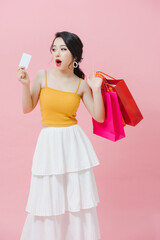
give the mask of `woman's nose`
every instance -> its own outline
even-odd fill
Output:
[[[56,56],[59,56],[60,54],[60,50],[57,50],[56,52]]]

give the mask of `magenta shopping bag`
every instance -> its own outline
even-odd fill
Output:
[[[96,76],[98,76],[102,78],[108,85],[112,87],[113,91],[116,91],[117,93],[118,98],[121,112],[123,120],[123,125],[125,125],[136,126],[143,118],[142,114],[133,97],[124,80],[125,79],[116,79],[112,77],[101,71],[96,71]],[[109,77],[113,79],[110,79],[106,78],[107,75]]]
[[[100,136],[110,140],[112,141],[116,141],[121,139],[125,137],[125,133],[122,118],[120,108],[118,100],[118,97],[116,92],[110,90],[110,89],[104,81],[103,82],[103,88],[101,88],[101,91],[105,108],[105,120],[103,123],[97,122],[93,117],[92,119],[93,129],[93,133]]]

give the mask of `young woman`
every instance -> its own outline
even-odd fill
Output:
[[[100,239],[100,232],[96,206],[98,205],[99,199],[97,188],[93,171],[93,167],[100,164],[90,140],[78,124],[76,115],[81,99],[89,112],[94,119],[99,122],[104,122],[105,113],[101,90],[102,79],[95,76],[84,81],[85,76],[79,67],[78,63],[82,61],[83,45],[79,37],[75,34],[64,31],[56,33],[50,49],[56,67],[52,69],[39,70],[34,79],[32,88],[30,92],[30,80],[28,74],[23,67],[18,68],[17,75],[17,79],[22,83],[23,91],[23,96],[22,101],[24,113],[29,113],[35,108],[39,99],[42,121],[42,128],[40,132],[33,157],[32,170],[30,189],[26,210],[28,213],[21,236],[20,240],[95,240]]]

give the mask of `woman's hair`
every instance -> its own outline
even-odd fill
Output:
[[[83,45],[79,37],[75,34],[70,32],[64,31],[60,32],[57,32],[50,48],[50,52],[52,52],[52,48],[54,43],[54,40],[59,37],[61,37],[64,41],[67,47],[70,51],[75,59],[76,62],[78,63],[82,61]],[[77,68],[74,68],[74,73],[79,77],[83,79],[85,78],[85,74],[83,72],[79,67],[79,64]]]

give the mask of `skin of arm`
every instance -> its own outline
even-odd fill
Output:
[[[86,81],[83,81],[83,91],[82,100],[85,106],[93,118],[98,122],[104,122],[105,118],[105,109],[101,92],[101,86],[96,86],[92,87],[92,89],[89,86]],[[92,90],[92,92],[90,91]],[[92,95],[93,93],[93,97]]]
[[[34,78],[33,83],[31,90],[30,91],[30,86],[28,85],[23,85],[22,90],[22,101],[23,113],[28,113],[32,111],[33,111],[33,110],[36,106],[38,102],[41,86],[40,84],[41,76],[43,70],[39,70],[36,74]]]

